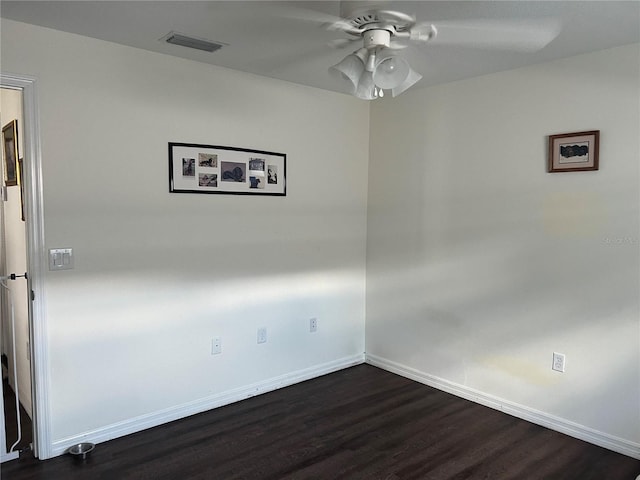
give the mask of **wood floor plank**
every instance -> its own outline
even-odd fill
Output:
[[[31,458],[21,458],[2,466],[2,478],[8,480],[242,480],[346,479],[351,480],[464,480],[634,480],[640,472],[640,461],[618,454],[456,397],[368,365],[360,365],[345,370],[98,445],[88,462],[80,463],[66,455],[42,462]]]

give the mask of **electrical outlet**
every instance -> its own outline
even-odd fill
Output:
[[[214,337],[212,340],[212,345],[211,354],[213,355],[222,354],[221,338],[222,337]]]
[[[266,327],[262,327],[258,329],[257,334],[257,343],[259,344],[268,342],[267,341],[267,329]]]
[[[565,355],[561,353],[553,352],[553,357],[552,370],[564,373],[565,371],[565,366],[566,362]]]
[[[309,331],[312,332],[316,332],[317,330],[318,325],[317,322],[317,318],[310,318],[309,323]]]

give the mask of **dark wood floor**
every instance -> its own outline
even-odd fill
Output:
[[[7,448],[11,448],[18,439],[18,429],[15,395],[14,390],[11,388],[7,379],[3,379],[3,399],[4,405],[6,441]],[[20,404],[20,412],[22,439],[16,446],[14,450],[19,451],[29,447],[32,441],[32,422],[25,409]]]
[[[44,461],[23,457],[2,466],[2,479],[7,480],[94,480],[280,479],[392,479],[607,480],[634,480],[640,472],[640,461],[583,442],[433,389],[368,365],[362,365],[99,445],[88,461],[78,462],[67,455]]]

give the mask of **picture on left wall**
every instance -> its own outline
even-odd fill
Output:
[[[281,196],[286,196],[286,155],[281,153],[232,147],[199,144],[179,143],[169,142],[169,192],[175,193],[255,194]]]
[[[18,124],[17,120],[13,120],[2,128],[4,165],[5,165],[4,178],[6,186],[13,186],[18,185],[18,168],[17,164],[18,158]]]

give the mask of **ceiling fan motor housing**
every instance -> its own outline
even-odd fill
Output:
[[[364,46],[365,48],[370,49],[378,47],[389,47],[391,38],[391,32],[385,29],[371,29],[373,30],[368,30],[363,34]]]

